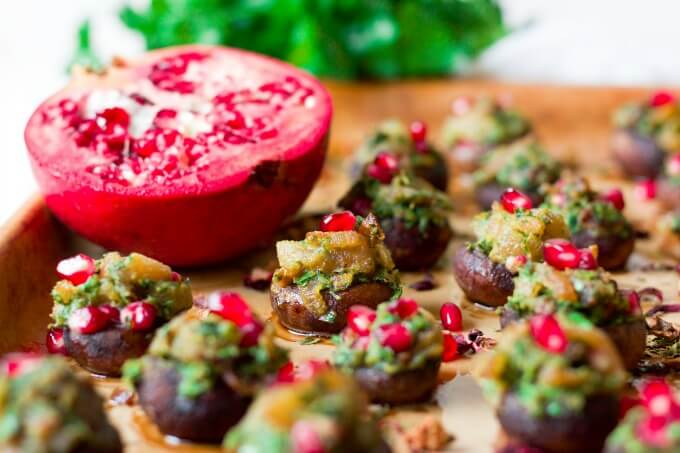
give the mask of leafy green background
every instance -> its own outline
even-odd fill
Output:
[[[126,26],[141,33],[149,49],[188,43],[222,44],[252,50],[286,60],[319,76],[343,79],[387,79],[420,76],[437,76],[456,73],[464,63],[472,59],[490,45],[507,34],[500,8],[495,0],[151,0],[146,9],[138,10],[126,5],[119,14]],[[76,62],[96,65],[98,61],[90,45],[89,26],[86,22],[80,29]]]

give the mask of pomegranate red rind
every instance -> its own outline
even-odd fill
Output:
[[[236,49],[202,46],[189,46],[153,51],[137,62],[117,65],[102,75],[84,74],[39,107],[27,124],[25,137],[33,169],[48,206],[67,225],[90,240],[111,249],[141,252],[173,265],[200,265],[220,261],[242,254],[268,239],[283,221],[301,206],[319,175],[324,160],[332,109],[329,95],[316,79],[297,69],[272,59]]]

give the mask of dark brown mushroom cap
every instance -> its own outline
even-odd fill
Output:
[[[650,138],[628,129],[617,129],[613,134],[611,141],[611,146],[614,156],[620,165],[627,174],[632,177],[655,178],[660,174],[666,153]]]
[[[362,388],[369,396],[372,402],[382,404],[390,404],[394,405],[426,402],[431,396],[437,385],[437,377],[440,365],[440,361],[430,361],[421,368],[390,374],[376,368],[365,367],[354,370],[354,376]]]
[[[387,218],[380,220],[385,236],[384,242],[390,251],[397,268],[404,271],[416,271],[431,268],[445,252],[453,233],[448,223],[440,226],[431,222],[423,232],[417,225],[409,227],[403,220],[396,218]]]
[[[114,377],[120,377],[121,369],[126,360],[142,356],[146,351],[153,336],[153,331],[145,332],[134,331],[123,326],[117,325],[92,334],[85,334],[74,331],[68,328],[64,328],[64,343],[68,356],[72,357],[79,365],[93,373]]]
[[[178,391],[180,375],[171,362],[149,357],[145,362],[141,378],[136,385],[139,404],[163,433],[192,441],[204,443],[219,443],[230,428],[238,422],[245,413],[251,401],[251,396],[241,395],[225,384],[221,379],[217,379],[212,389],[194,398],[181,396]]]
[[[331,312],[335,314],[333,318],[321,319],[311,311],[304,302],[297,285],[276,288],[270,292],[271,306],[284,327],[296,332],[326,336],[340,332],[347,325],[347,312],[352,305],[363,305],[374,308],[379,304],[390,299],[394,290],[387,284],[373,282],[356,284],[345,290],[339,292],[333,296],[328,290],[321,293],[328,308],[327,313]]]
[[[508,393],[503,399],[497,413],[500,422],[506,433],[521,440],[529,445],[542,449],[546,453],[600,453],[608,434],[613,430],[617,423],[620,405],[619,399],[611,395],[595,395],[588,398],[582,411],[562,414],[558,416],[545,415],[541,417],[532,416],[514,393]]]
[[[479,250],[463,246],[455,253],[453,264],[453,271],[456,280],[468,299],[489,306],[500,306],[506,303],[508,297],[512,295],[514,289],[513,274],[503,265],[492,261]]]
[[[586,225],[582,230],[572,235],[571,240],[573,244],[579,248],[585,248],[594,245],[598,245],[598,264],[605,269],[610,270],[618,270],[624,268],[629,257],[633,252],[635,244],[635,237],[632,233],[626,237],[622,237],[614,234],[596,235]]]
[[[496,183],[488,183],[477,186],[475,189],[475,199],[482,210],[487,210],[491,208],[492,204],[500,199],[502,194],[508,187],[500,185]],[[525,194],[531,199],[534,206],[539,206],[544,200],[544,196],[536,192],[521,190]]]

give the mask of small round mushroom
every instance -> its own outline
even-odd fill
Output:
[[[456,281],[469,300],[486,305],[495,307],[504,305],[514,289],[513,274],[502,264],[491,261],[488,256],[477,250],[462,246],[455,254],[453,262],[453,270]]]

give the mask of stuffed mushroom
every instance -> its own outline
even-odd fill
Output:
[[[368,412],[368,401],[354,379],[337,371],[326,370],[310,379],[274,386],[262,392],[254,402],[242,421],[229,432],[224,441],[227,450],[236,453],[256,452],[261,453],[301,453],[305,452],[348,453],[387,453],[391,450],[384,441],[377,425]]]
[[[376,130],[356,151],[353,172],[355,176],[368,176],[385,181],[389,180],[394,174],[401,170],[407,171],[427,181],[433,186],[440,190],[446,190],[448,182],[448,173],[445,160],[439,152],[427,141],[427,129],[425,124],[419,121],[413,122],[408,129],[403,123],[395,120],[383,122]]]
[[[495,407],[501,425],[506,434],[530,447],[537,448],[546,453],[567,453],[600,452],[607,436],[617,423],[621,395],[627,376],[615,347],[606,335],[592,325],[576,323],[549,315],[540,315],[507,328],[495,349],[479,356],[476,372],[486,396]]]
[[[641,389],[641,404],[630,409],[614,431],[608,436],[604,453],[675,453],[680,451],[680,399],[668,382],[658,379],[645,382]]]
[[[154,330],[180,312],[191,307],[193,300],[188,281],[163,263],[137,253],[126,256],[111,251],[98,260],[82,254],[61,261],[56,268],[62,278],[52,290],[53,305],[51,330],[48,334],[47,343],[49,351],[63,353],[71,357],[83,367],[94,373],[109,376],[120,376],[121,368],[125,360],[143,355],[151,340]]]
[[[643,356],[646,345],[646,325],[635,294],[627,294],[620,291],[616,282],[608,273],[601,269],[569,269],[559,270],[545,263],[528,263],[520,268],[518,276],[514,280],[514,292],[501,312],[501,326],[505,327],[521,319],[525,319],[537,314],[561,313],[567,314],[586,323],[591,323],[604,331],[612,341],[621,355],[624,366],[629,369],[634,368]]]
[[[669,154],[680,151],[680,102],[669,92],[657,92],[644,102],[637,102],[624,105],[615,112],[613,119],[615,130],[612,137],[611,146],[615,157],[625,172],[630,176],[634,177],[655,178],[660,174],[665,160]]]
[[[559,179],[562,168],[561,164],[550,155],[536,140],[528,138],[514,142],[509,145],[497,147],[485,154],[479,168],[473,175],[476,199],[481,209],[488,209],[494,201],[498,200],[504,190],[508,188],[513,188],[522,192],[530,197],[534,205],[540,204],[543,200],[548,187]]]
[[[419,307],[417,303],[410,299],[400,299],[382,304],[375,310],[362,306],[351,307],[348,317],[348,327],[333,339],[337,346],[332,361],[336,367],[353,375],[363,389],[374,403],[399,405],[428,401],[435,388],[443,350],[443,339],[441,327],[431,314]]]
[[[340,201],[339,206],[356,214],[366,216],[370,211],[378,218],[385,236],[384,242],[389,250],[397,268],[407,271],[416,271],[430,268],[439,260],[444,253],[453,234],[448,221],[448,214],[452,208],[448,195],[435,189],[423,179],[401,172],[387,184],[370,177],[361,178]]]
[[[442,142],[445,146],[451,167],[458,172],[470,172],[476,170],[485,153],[496,146],[510,143],[527,135],[531,132],[531,126],[528,120],[518,111],[502,104],[493,98],[485,96],[481,96],[475,99],[460,97],[453,102],[452,115],[445,120],[442,130]]]
[[[270,290],[270,296],[273,309],[282,325],[291,330],[303,334],[330,335],[341,331],[347,323],[347,311],[352,305],[360,304],[374,307],[400,293],[399,276],[389,251],[383,242],[384,234],[375,216],[371,215],[359,220],[350,212],[333,214],[322,221],[322,231],[309,232],[303,241],[279,241],[276,245],[277,255],[280,267],[274,272]]]
[[[494,203],[491,210],[477,215],[473,224],[476,240],[461,247],[454,256],[453,270],[456,281],[467,297],[471,301],[494,307],[504,305],[514,289],[513,279],[520,265],[529,261],[542,261],[543,244],[547,239],[568,237],[568,230],[561,215],[545,207],[531,208],[531,201],[519,192],[514,191],[506,193],[501,202]],[[520,202],[526,209],[508,202],[511,194],[516,204]]]
[[[546,199],[547,206],[562,213],[570,232],[572,243],[581,249],[596,244],[598,248],[598,263],[607,270],[616,270],[624,267],[634,248],[635,242],[635,233],[633,227],[620,210],[623,208],[623,196],[618,192],[611,192],[618,195],[617,201],[608,200],[591,189],[586,179],[582,178],[561,179],[551,188]]]
[[[244,302],[230,295],[226,304],[206,314],[187,312],[175,318],[157,331],[147,353],[140,358],[127,361],[124,367],[124,377],[137,392],[140,406],[164,434],[201,443],[219,443],[229,428],[239,421],[248,408],[257,389],[273,378],[278,369],[287,361],[287,353],[274,344],[273,328],[269,325],[263,326],[247,308]]]
[[[104,410],[104,402],[89,381],[77,375],[65,359],[58,356],[41,356],[33,354],[12,353],[3,357],[0,376],[0,450],[7,452],[28,452],[67,453],[88,452],[117,453],[123,450],[120,436],[110,423]]]

